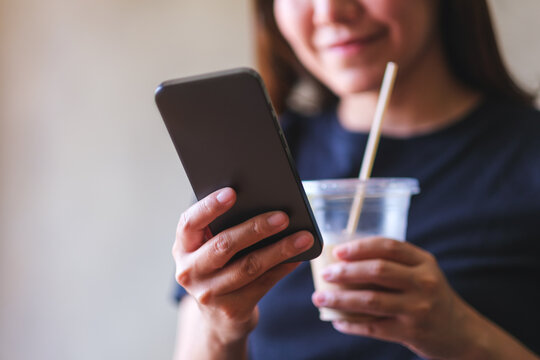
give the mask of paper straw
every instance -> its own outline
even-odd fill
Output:
[[[389,62],[386,68],[376,108],[365,151],[359,176],[360,180],[365,181],[370,178],[372,169],[380,138],[382,121],[390,100],[397,71],[397,66],[394,62]],[[351,235],[355,233],[358,223],[364,200],[364,188],[358,188],[350,211],[347,228],[347,234]]]

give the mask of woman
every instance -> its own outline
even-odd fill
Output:
[[[416,177],[423,192],[412,200],[406,244],[383,238],[358,239],[337,249],[335,253],[343,261],[327,270],[326,280],[341,284],[365,282],[379,284],[381,289],[314,293],[308,264],[278,264],[310,247],[313,239],[306,231],[294,234],[237,262],[226,263],[235,252],[287,227],[287,215],[279,211],[263,214],[212,237],[205,226],[234,205],[236,193],[228,188],[215,192],[182,213],[173,250],[177,268],[177,280],[191,296],[184,296],[180,306],[177,357],[186,359],[209,358],[327,359],[352,358],[379,359],[538,359],[540,344],[535,328],[539,321],[540,231],[536,225],[540,207],[540,168],[534,164],[540,156],[540,115],[530,107],[531,99],[510,80],[497,50],[485,1],[445,0],[257,0],[259,65],[278,111],[300,174],[303,179],[354,177],[358,172],[386,61],[395,61],[401,67],[383,127],[383,134],[373,172],[376,177]],[[379,321],[321,323],[316,307],[321,306],[380,316]],[[307,102],[297,90],[306,85],[317,90]]]

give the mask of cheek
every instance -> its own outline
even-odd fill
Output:
[[[363,3],[366,23],[377,23],[388,28],[389,34],[387,41],[372,52],[353,60],[342,62],[329,60],[316,51],[312,43],[314,32],[312,0],[274,0],[274,13],[278,27],[304,66],[337,94],[341,95],[375,89],[379,86],[387,61],[392,60],[397,61],[400,65],[400,71],[404,71],[412,66],[416,61],[433,37],[437,0],[353,0]]]
[[[274,14],[278,28],[287,41],[293,45],[308,41],[310,34],[310,15],[311,11],[309,7],[308,8],[309,2],[306,0],[274,0]]]
[[[432,44],[437,35],[436,22],[436,9],[437,1],[433,0],[379,0],[381,3],[379,9],[381,13],[380,15],[386,23],[390,31],[390,41],[391,41],[395,59],[401,63],[402,67],[406,66],[420,55]]]
[[[312,42],[314,33],[313,16],[312,0],[274,0],[274,14],[278,28],[285,39],[289,44],[297,57],[304,66],[316,76],[319,73],[317,55]]]

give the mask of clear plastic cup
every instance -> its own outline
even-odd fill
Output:
[[[323,238],[324,245],[321,255],[317,258],[311,261],[315,290],[356,289],[366,288],[365,285],[346,286],[329,283],[322,278],[321,273],[327,266],[338,261],[332,254],[333,249],[336,245],[359,238],[370,236],[380,236],[395,239],[401,241],[405,240],[410,199],[412,195],[419,193],[418,180],[410,178],[373,178],[363,182],[358,179],[345,179],[310,181],[303,181],[304,188]],[[373,316],[354,313],[349,313],[328,308],[320,308],[320,319],[324,321],[344,320],[355,321],[364,320]],[[351,235],[346,231],[354,198],[358,193],[362,194],[363,200],[358,225],[355,232]]]

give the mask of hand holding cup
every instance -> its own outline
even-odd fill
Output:
[[[480,315],[460,298],[450,286],[439,267],[433,255],[409,243],[381,237],[368,237],[337,246],[333,252],[340,261],[328,267],[322,273],[322,278],[340,288],[332,291],[318,291],[313,294],[312,300],[316,306],[322,307],[349,314],[361,314],[364,318],[333,320],[334,329],[347,334],[366,336],[403,344],[424,358],[457,358],[471,349],[482,335],[474,326],[483,321]],[[378,288],[350,289],[353,285],[375,284]],[[454,344],[462,344],[458,348]]]

